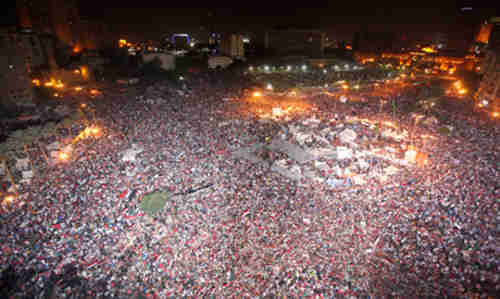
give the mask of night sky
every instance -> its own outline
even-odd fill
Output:
[[[186,31],[213,28],[218,31],[255,31],[278,27],[291,27],[306,29],[320,29],[336,36],[340,39],[350,39],[355,32],[364,31],[406,33],[411,39],[414,32],[419,37],[425,33],[438,31],[452,34],[458,39],[462,33],[470,36],[487,17],[500,15],[493,1],[403,1],[379,1],[365,5],[362,1],[306,1],[302,4],[295,1],[241,1],[225,2],[223,6],[220,1],[174,1],[78,0],[80,15],[84,18],[111,25],[114,32],[129,33],[137,38],[142,35],[146,39],[154,39],[168,31]],[[208,6],[210,2],[219,6]],[[10,19],[3,16],[3,21]]]
[[[210,1],[205,1],[203,6],[192,8],[170,1],[148,1],[144,2],[111,0],[103,1],[88,0],[81,2],[80,10],[82,15],[103,20],[123,26],[124,30],[157,33],[168,28],[196,28],[214,26],[219,30],[256,30],[278,26],[318,29],[344,36],[349,36],[358,31],[405,32],[427,32],[438,31],[456,33],[475,30],[479,23],[486,18],[498,14],[492,1],[485,1],[483,6],[480,1],[402,1],[380,1],[370,4],[364,4],[360,1],[306,1],[307,8],[301,7],[292,1],[234,1],[232,6],[212,7],[206,5]],[[197,2],[189,2],[193,7]]]

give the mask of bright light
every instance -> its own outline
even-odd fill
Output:
[[[4,198],[4,202],[7,204],[10,204],[11,203],[15,200],[15,196],[11,194],[8,195],[7,194]]]
[[[358,84],[354,86],[354,89],[359,89],[360,87],[360,85]]]
[[[55,88],[59,89],[64,88],[64,85],[59,79],[54,86]]]
[[[123,47],[127,45],[127,41],[124,39],[120,39],[119,42],[119,46],[120,48]]]
[[[190,47],[194,47],[195,45],[194,41],[193,43],[192,41],[190,44]]]
[[[60,152],[59,155],[59,159],[62,161],[67,161],[69,158],[69,154],[65,152]]]
[[[268,83],[266,87],[266,89],[271,90],[273,90],[273,87],[271,83]]]
[[[76,69],[72,72],[75,74],[80,74],[80,70],[78,69]]]
[[[487,107],[489,103],[487,100],[483,100],[482,102],[483,106]]]
[[[423,52],[428,53],[436,53],[437,51],[430,47],[425,47],[421,49]]]
[[[323,69],[323,73],[326,74],[327,72],[327,70],[325,69]]]
[[[493,112],[492,115],[492,117],[496,118],[500,117],[500,113],[498,112]]]
[[[345,69],[349,69],[350,66],[347,64],[345,64],[344,67]]]
[[[269,71],[269,67],[270,66],[266,65],[265,64],[264,69],[266,72]]]
[[[405,153],[405,160],[411,163],[416,163],[417,157],[417,152],[412,145],[411,145]]]
[[[253,97],[261,97],[262,95],[262,93],[258,91],[253,92]]]
[[[454,74],[455,70],[454,69],[450,69],[449,72],[450,75]]]
[[[179,80],[182,80],[180,81],[184,80],[184,77],[183,76],[179,76]]]
[[[254,70],[253,66],[250,66],[249,69],[249,71],[253,71]]]
[[[81,67],[80,69],[82,77],[85,79],[88,79],[88,71],[87,67]]]
[[[241,40],[245,43],[250,43],[250,39],[248,38],[244,38]]]
[[[39,86],[40,86],[40,80],[38,79],[33,79],[32,82],[34,85]]]
[[[77,92],[82,90],[82,87],[78,87],[80,86],[76,87],[75,86],[74,90],[77,91]]]
[[[54,93],[54,97],[59,97],[59,94],[58,93]]]
[[[52,79],[49,81],[44,83],[44,84],[46,87],[50,87],[54,85],[55,80],[53,79]]]
[[[292,68],[289,64],[287,67],[287,71],[290,71]]]
[[[302,70],[305,71],[307,70],[307,66],[306,65],[302,65]]]
[[[87,106],[87,104],[83,103],[79,106],[82,108],[86,108]]]
[[[343,84],[342,87],[345,91],[346,90],[350,88],[349,87],[347,84]]]
[[[95,137],[99,137],[101,132],[101,131],[98,127],[94,127],[90,129],[90,131]]]
[[[461,95],[466,94],[467,93],[467,89],[462,89],[464,88],[461,89],[457,92]]]
[[[93,89],[89,92],[93,95],[96,95],[100,92],[98,90],[94,89]]]

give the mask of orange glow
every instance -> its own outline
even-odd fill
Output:
[[[493,26],[493,24],[482,24],[480,30],[475,38],[475,41],[483,43],[488,44],[490,36]]]
[[[62,80],[57,80],[57,81],[53,78],[51,78],[50,81],[45,82],[44,85],[44,86],[49,87],[54,87],[59,89],[64,87],[64,84],[60,81]]]
[[[126,46],[127,42],[125,39],[120,39],[119,42],[119,47],[122,48],[122,47]]]
[[[100,135],[101,131],[98,127],[94,127],[90,129],[90,131],[94,136],[99,137],[101,134]]]
[[[348,50],[352,50],[352,46],[350,45],[346,45],[346,49]]]
[[[8,204],[12,203],[15,199],[16,197],[14,195],[10,194],[8,196],[7,194],[4,198],[4,202],[7,204]]]
[[[492,115],[492,117],[497,118],[499,118],[500,117],[500,113],[498,112],[493,112]]]
[[[69,158],[69,154],[65,152],[60,152],[59,155],[59,159],[62,161],[67,161]]]
[[[89,92],[93,95],[95,95],[99,94],[99,91],[95,89],[93,89]]]
[[[75,74],[80,74],[80,70],[76,69],[72,72]]]
[[[347,84],[343,84],[342,87],[342,88],[346,90],[350,88],[349,87]]]
[[[102,136],[102,132],[100,128],[96,127],[87,127],[82,131],[73,139],[72,143],[74,144],[80,141],[81,140],[86,139],[92,136],[93,136],[96,138],[98,138]]]
[[[56,84],[55,83],[54,87],[59,89],[64,88],[64,85],[59,79]]]
[[[77,92],[82,90],[82,87],[78,87],[80,86],[76,87],[75,86],[74,90],[77,91]]]
[[[419,166],[422,167],[428,164],[429,162],[428,156],[424,153],[420,152],[417,151],[415,146],[410,145],[405,153],[405,160],[411,163],[415,163]]]
[[[74,53],[78,53],[82,50],[81,49],[78,45],[74,47],[73,50]]]
[[[480,108],[483,108],[484,105],[481,103],[480,102],[477,106]]]
[[[79,106],[82,108],[86,108],[87,106],[87,104],[83,103]]]
[[[457,92],[461,95],[468,93],[467,92],[467,90],[462,88],[463,89],[461,89]]]
[[[83,66],[83,67],[80,68],[80,70],[81,74],[84,79],[88,79],[88,68]]]
[[[421,49],[423,52],[428,53],[437,53],[437,51],[430,47],[425,47]]]
[[[59,97],[59,94],[58,93],[54,93],[54,97]]]
[[[262,95],[262,93],[258,91],[253,92],[253,97],[261,97]]]
[[[33,79],[32,82],[35,86],[40,86],[40,80],[38,79]]]

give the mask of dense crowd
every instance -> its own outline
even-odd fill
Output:
[[[240,76],[229,72],[213,73],[188,74],[175,84],[169,81],[143,82],[131,92],[110,86],[101,88],[103,96],[88,103],[96,112],[95,119],[104,132],[100,138],[89,138],[76,144],[75,156],[70,161],[45,164],[40,159],[38,173],[29,184],[22,185],[18,199],[2,207],[0,234],[3,296],[14,298],[248,298],[301,297],[322,298],[427,298],[432,297],[495,298],[500,292],[499,212],[500,198],[500,135],[498,122],[473,113],[466,102],[446,99],[436,108],[433,122],[420,123],[403,109],[416,101],[418,87],[411,86],[388,98],[398,102],[397,107],[382,104],[374,97],[365,96],[363,101],[349,102],[349,95],[330,90],[329,94],[312,92],[295,95],[291,105],[303,104],[286,115],[256,109],[250,92],[257,81],[254,75]],[[137,205],[146,194],[159,190],[171,193],[162,211],[151,218]],[[273,150],[269,143],[280,138],[317,157],[301,164],[284,153]],[[258,162],[233,156],[236,150],[262,143],[255,155]],[[426,163],[406,163],[405,154],[410,146],[425,154]],[[124,152],[136,148],[133,157],[124,160]],[[290,95],[274,100],[285,106]],[[289,172],[272,171],[276,165]]]

